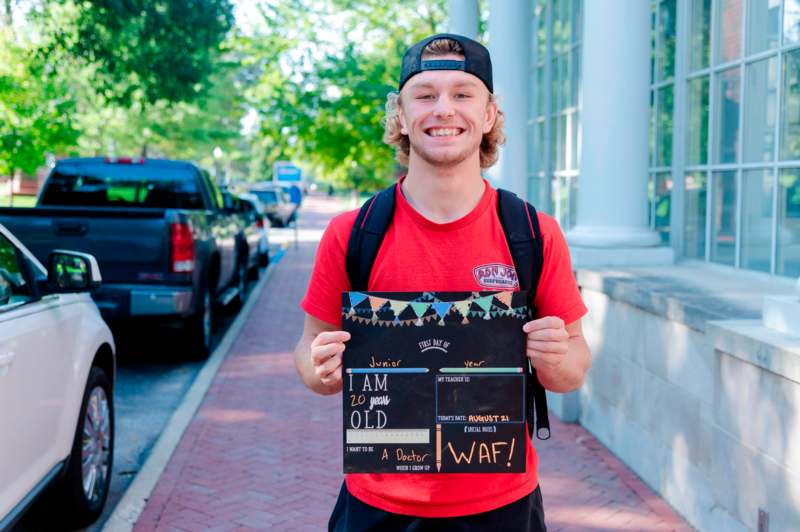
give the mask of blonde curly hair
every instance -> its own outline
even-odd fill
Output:
[[[394,147],[396,160],[403,166],[408,166],[410,151],[410,143],[408,135],[402,133],[402,126],[399,119],[399,107],[401,103],[401,98],[399,92],[390,92],[387,96],[385,107],[385,116],[383,120],[384,129],[383,142]],[[488,133],[484,134],[480,146],[480,167],[484,169],[490,167],[497,161],[499,146],[505,142],[505,136],[503,131],[504,121],[504,113],[498,107],[494,126]],[[448,39],[437,39],[428,44],[422,53],[427,56],[439,56],[451,54],[463,54],[463,49],[458,42]],[[488,102],[497,102],[495,95],[490,93]]]

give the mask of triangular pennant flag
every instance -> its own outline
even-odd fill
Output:
[[[350,292],[348,293],[350,300],[352,308],[356,306],[367,298],[368,295],[357,292]]]
[[[427,311],[430,307],[429,303],[413,302],[409,304],[418,318],[422,317]]]
[[[439,316],[443,318],[446,316],[452,306],[452,303],[444,302],[438,302],[431,305]]]
[[[484,311],[488,311],[490,309],[493,296],[485,296],[474,300],[474,302],[480,306]]]
[[[392,310],[397,318],[408,306],[408,302],[401,301],[395,300],[390,300],[390,306]]]
[[[376,312],[385,305],[388,299],[372,296],[369,297],[371,309]]]
[[[510,307],[513,293],[514,292],[507,291],[503,292],[500,292],[495,295],[496,298],[507,307]]]
[[[395,317],[393,322],[395,326],[399,324],[400,322],[399,318],[397,316]]]
[[[457,310],[462,316],[466,316],[470,308],[471,302],[469,299],[464,301],[458,301],[453,304]]]
[[[443,318],[439,320],[438,325],[441,326],[445,326],[445,322]]]
[[[465,315],[461,323],[464,324],[468,324],[469,322],[468,318]]]
[[[415,323],[417,327],[418,326],[422,326],[423,324],[423,322],[421,318],[418,318]]]

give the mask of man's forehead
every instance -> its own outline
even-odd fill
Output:
[[[462,71],[442,70],[432,70],[419,73],[409,80],[404,88],[410,90],[422,88],[434,88],[444,86],[456,87],[485,88],[480,79],[473,75]]]

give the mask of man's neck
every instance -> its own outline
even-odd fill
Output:
[[[412,153],[407,174],[402,184],[402,191],[406,199],[413,208],[426,218],[436,223],[446,223],[454,221],[466,215],[476,207],[482,198],[485,188],[478,161],[470,159],[452,167],[435,167],[420,159]]]

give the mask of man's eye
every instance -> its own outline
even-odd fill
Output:
[[[471,97],[471,95],[470,94],[462,93],[458,93],[457,95],[456,93],[456,98],[461,99],[467,99]]]
[[[426,100],[433,99],[434,96],[430,94],[422,94],[418,96],[417,95],[417,99],[422,100]]]

